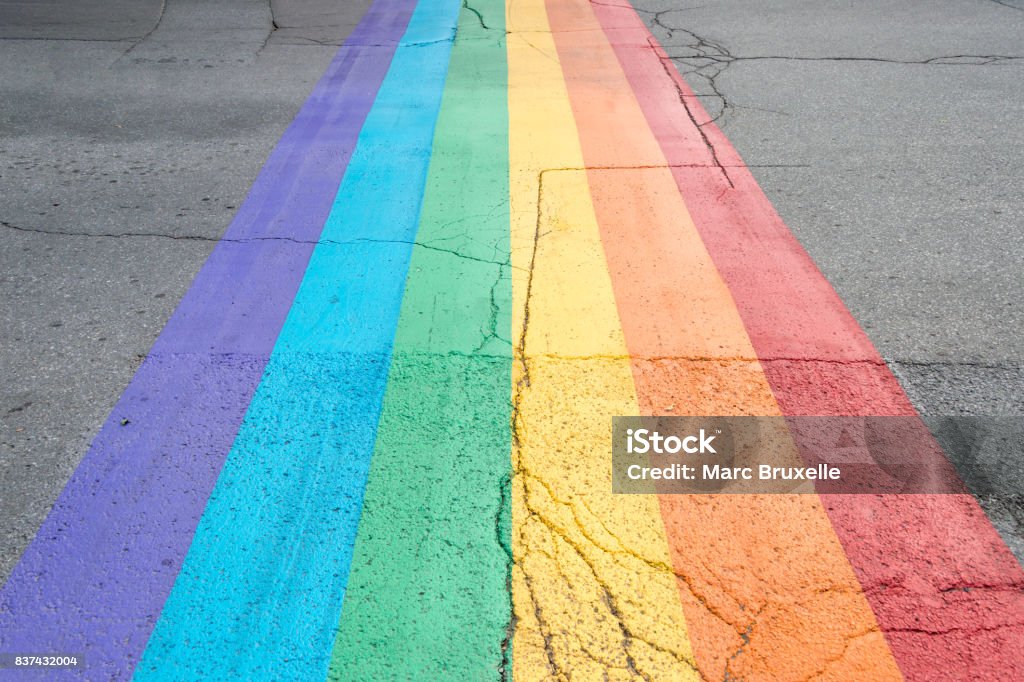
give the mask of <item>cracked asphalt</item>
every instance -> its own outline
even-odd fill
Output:
[[[367,337],[337,332],[359,352],[316,353],[300,331],[285,333],[260,385],[281,402],[252,400],[255,427],[237,437],[242,453],[284,452],[259,460],[266,482],[228,464],[189,553],[133,573],[167,573],[175,587],[153,636],[111,629],[103,666],[138,665],[136,676],[161,676],[163,661],[179,660],[182,679],[263,626],[256,608],[234,623],[232,605],[254,603],[248,590],[309,606],[233,672],[295,677],[328,655],[293,645],[309,635],[327,641],[330,679],[400,677],[412,670],[468,679],[483,669],[504,680],[553,678],[732,679],[929,679],[916,666],[949,646],[953,672],[984,670],[984,656],[1014,644],[1009,600],[1021,587],[970,542],[992,549],[999,539],[969,537],[984,521],[967,502],[734,497],[727,500],[608,495],[604,487],[608,414],[684,413],[690,409],[796,414],[860,405],[861,380],[882,414],[905,409],[888,367],[917,411],[934,415],[1024,415],[1024,294],[1021,180],[1024,175],[1024,5],[1016,0],[944,0],[891,3],[634,0],[634,9],[666,52],[627,76],[610,67],[621,44],[590,42],[623,8],[600,0],[437,2],[399,50],[455,49],[428,174],[422,119],[405,118],[394,143],[408,158],[354,177],[365,197],[395,186],[378,234],[223,236],[265,162],[371,3],[322,0],[0,0],[0,584],[12,571],[143,361],[179,377],[183,390],[250,405],[225,385],[262,369],[260,352],[228,352],[207,367],[199,349],[146,357],[214,248],[331,254],[305,277],[327,292],[330,272],[354,272],[352,290],[294,308],[301,323],[358,298],[358,281],[410,271],[392,356],[366,339],[388,327],[363,309]],[[832,310],[803,311],[793,329],[749,339],[728,287],[717,280],[734,222],[698,230],[680,215],[709,215],[758,185],[879,351],[879,360],[857,343],[817,353],[792,341],[819,321],[828,332]],[[272,569],[276,523],[326,531],[345,525],[332,514],[355,515],[360,537],[346,540],[348,583],[338,587],[332,544],[296,552],[285,589]],[[1024,491],[1012,463],[1010,475],[990,477],[978,501],[1017,560],[1024,559]],[[650,111],[616,97],[631,86],[646,104],[667,90],[664,121],[693,131],[683,145],[698,161],[681,163],[648,139],[623,134]],[[300,444],[322,442],[347,453],[342,437],[367,441],[374,469],[302,467]],[[240,490],[261,491],[284,518],[247,527]],[[935,563],[926,542],[897,545],[897,525],[933,532],[950,550]],[[428,466],[406,467],[422,455],[422,439],[432,442],[439,465],[465,477],[468,493]],[[417,172],[426,179],[421,228],[411,236],[394,227],[418,209]],[[430,107],[429,87],[406,75],[404,86],[419,116]],[[266,574],[224,586],[225,566]],[[685,87],[670,88],[673,64],[708,112],[706,120]],[[324,404],[349,406],[321,424],[308,416]],[[312,323],[310,336],[335,352],[342,344]],[[738,301],[751,285],[734,273],[727,283]],[[857,533],[878,518],[893,520],[867,539]],[[316,189],[292,188],[296,202],[315,203]],[[185,644],[200,636],[213,644],[193,656]],[[367,406],[381,390],[380,431]],[[425,82],[444,73],[419,56]],[[146,485],[153,462],[140,458],[136,474]],[[392,49],[395,42],[369,40],[355,47]],[[678,196],[687,180],[706,197]],[[426,518],[434,531],[422,537],[410,531]],[[121,418],[126,433],[148,417]],[[345,619],[330,610],[345,595]],[[641,313],[660,303],[658,322]],[[297,655],[275,661],[275,646]],[[121,644],[137,652],[115,661]],[[203,489],[198,473],[184,491]]]
[[[0,576],[5,577],[33,535],[96,432],[245,197],[268,154],[369,3],[293,2],[190,2],[186,0],[97,2],[0,3],[0,219],[4,247],[0,252],[0,297],[3,303],[0,470],[5,492],[0,498]]]
[[[934,415],[1024,415],[1024,273],[1022,269],[1024,206],[1016,189],[1024,175],[1022,111],[1024,107],[1024,2],[984,0],[893,3],[787,2],[758,6],[738,0],[709,3],[641,1],[633,5],[751,170],[771,202],[871,338],[919,410]],[[1024,558],[1024,493],[1012,479],[982,503],[1019,559]]]

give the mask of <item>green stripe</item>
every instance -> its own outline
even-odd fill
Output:
[[[328,679],[493,679],[508,662],[505,639],[511,612],[508,579],[510,543],[508,481],[510,471],[511,287],[509,260],[507,75],[503,0],[476,0],[474,10],[462,10],[437,126],[417,242],[413,253],[350,577]]]

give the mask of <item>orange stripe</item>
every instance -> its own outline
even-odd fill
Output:
[[[649,414],[780,414],[729,292],[713,264],[679,194],[671,172],[599,23],[584,0],[548,0],[548,10],[580,135],[592,195],[642,411]],[[808,677],[828,667],[831,674],[847,678],[898,679],[900,675],[817,496],[661,496],[661,506],[695,655],[705,676],[779,679]]]
[[[864,332],[777,214],[724,135],[709,119],[698,101],[628,3],[607,0],[593,9],[606,30],[652,129],[673,166],[673,174],[713,258],[732,292],[778,403],[787,415],[915,415],[914,408]],[[1024,665],[1024,571],[970,495],[824,496],[825,508],[903,673],[910,679],[1016,679]],[[729,183],[719,169],[683,167],[695,150],[706,150],[712,144],[720,161],[728,166]],[[655,49],[636,48],[649,40]]]

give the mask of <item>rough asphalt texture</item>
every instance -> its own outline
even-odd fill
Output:
[[[1024,266],[1024,205],[1018,192],[1024,172],[1024,4],[1017,0],[917,0],[896,5],[880,0],[852,4],[842,1],[758,3],[731,0],[703,3],[674,0],[634,0],[634,6],[748,165],[781,216],[807,250],[884,357],[919,410],[932,415],[1024,415]],[[1018,559],[1024,558],[1024,492],[1019,471],[979,498]]]
[[[353,3],[233,0],[213,4],[194,0],[111,2],[61,0],[43,5],[0,1],[0,227],[3,231],[0,253],[0,377],[0,481],[0,579],[5,579],[169,316],[245,196],[266,157],[369,2]]]
[[[0,581],[6,577],[244,196],[271,149],[369,2],[295,1],[101,0],[34,3],[0,0],[0,377]],[[734,0],[690,8],[678,0],[637,0],[642,14],[738,149],[779,211],[888,360],[919,409],[934,414],[1021,414],[1024,409],[1024,352],[1021,265],[1024,213],[1017,191],[1024,173],[1024,78],[1024,4],[1013,0],[943,0],[907,3],[782,2],[763,5]],[[1024,520],[1019,491],[1010,486],[982,500],[1018,558],[1024,556]]]

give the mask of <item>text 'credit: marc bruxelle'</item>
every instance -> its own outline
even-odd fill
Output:
[[[885,494],[942,493],[957,494],[967,492],[962,479],[971,479],[971,467],[978,467],[977,453],[989,449],[1020,448],[1020,424],[978,419],[951,417],[926,419],[917,416],[795,417],[620,416],[612,418],[612,492],[639,494],[763,494],[770,493]]]

